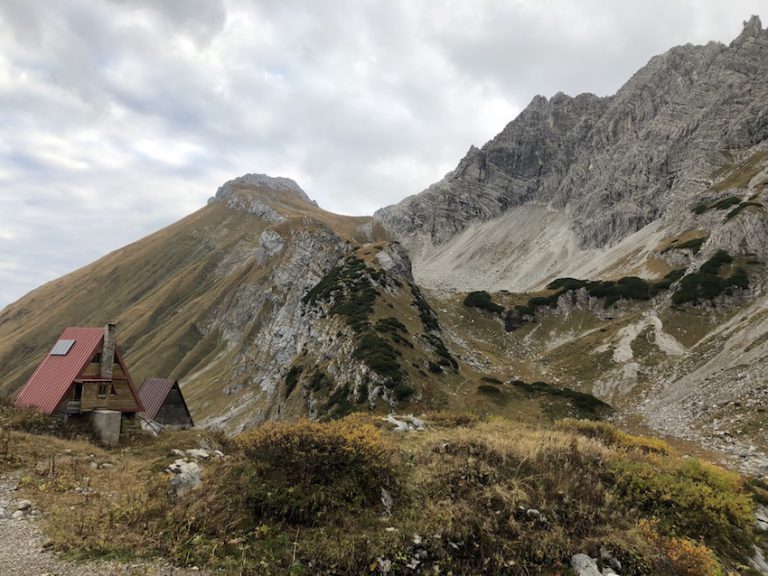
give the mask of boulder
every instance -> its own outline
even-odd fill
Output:
[[[594,559],[585,554],[576,554],[571,559],[571,566],[578,576],[602,576],[602,575]]]
[[[191,461],[178,460],[168,467],[168,471],[174,473],[174,477],[170,480],[169,493],[173,498],[179,498],[184,496],[193,490],[199,487],[202,482],[202,469],[197,462]]]

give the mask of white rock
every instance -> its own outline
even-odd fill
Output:
[[[31,509],[32,507],[32,503],[28,500],[22,500],[17,503],[17,505],[16,509],[20,511],[27,511]]]
[[[18,510],[12,514],[11,518],[15,520],[19,520],[24,518],[26,514],[22,511]]]
[[[205,450],[201,449],[186,449],[186,454],[190,457],[197,459],[207,460],[210,456],[209,452]]]
[[[602,576],[602,575],[594,559],[585,554],[575,554],[571,560],[571,566],[576,572],[578,576]]]

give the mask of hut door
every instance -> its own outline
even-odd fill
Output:
[[[77,401],[81,401],[82,397],[83,385],[82,383],[75,383],[74,392],[74,400]]]

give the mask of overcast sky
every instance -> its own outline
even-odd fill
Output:
[[[641,2],[608,1],[358,0],[0,0],[0,308],[46,281],[70,271],[201,208],[223,181],[250,171],[294,178],[324,208],[341,213],[366,214],[425,188],[455,166],[471,144],[481,145],[497,133],[538,93],[549,97],[557,92],[611,94],[654,55],[678,44],[733,40],[750,14],[759,14],[765,0],[657,0]]]

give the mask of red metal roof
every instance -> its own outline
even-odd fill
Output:
[[[104,327],[67,327],[58,340],[69,339],[76,341],[66,355],[51,355],[50,351],[17,395],[14,404],[20,407],[34,407],[46,414],[53,414],[68,392],[73,382],[83,371],[93,356],[102,346],[104,334]],[[124,370],[130,387],[138,401],[138,397],[131,379],[123,363],[119,350],[115,349],[117,358]]]
[[[146,378],[142,384],[139,395],[145,410],[139,414],[150,420],[154,419],[172,388],[177,381],[170,378]]]

